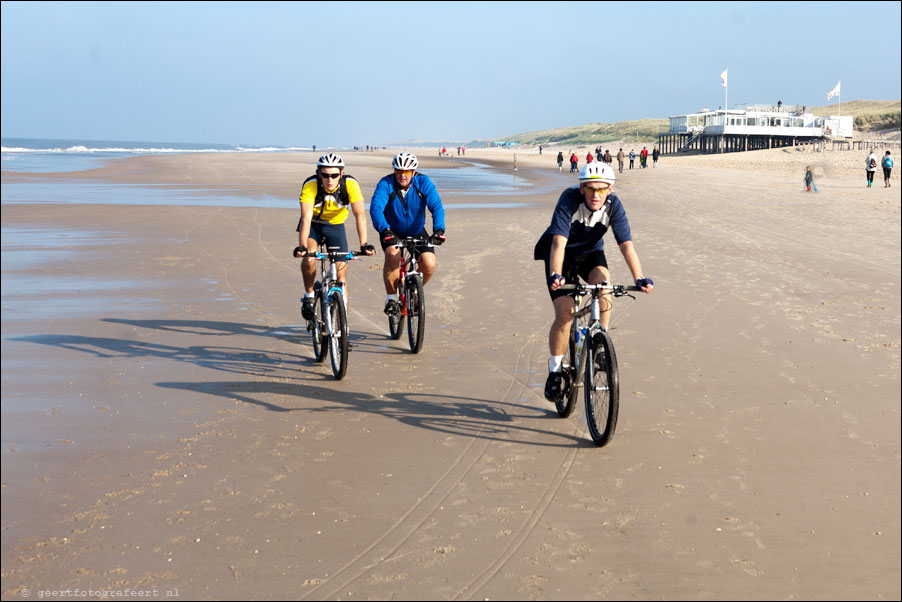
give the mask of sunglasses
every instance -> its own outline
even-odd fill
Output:
[[[585,189],[591,194],[603,194],[609,191],[611,187],[609,186],[601,187],[597,188],[586,186]]]
[[[410,176],[414,174],[414,170],[396,170],[396,174],[397,173],[404,176]]]
[[[332,179],[339,178],[341,175],[340,171],[339,173],[320,173],[319,175],[324,179]]]

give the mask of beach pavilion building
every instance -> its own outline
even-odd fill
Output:
[[[733,109],[702,110],[697,113],[670,117],[670,131],[658,136],[658,146],[663,155],[690,151],[706,153],[718,153],[765,149],[805,144],[826,139],[851,139],[853,134],[853,116],[818,117],[806,111],[806,107],[780,104],[776,106],[766,105],[739,105]]]

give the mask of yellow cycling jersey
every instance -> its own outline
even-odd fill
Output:
[[[325,190],[318,177],[315,175],[305,180],[300,197],[300,202],[313,204],[314,208],[313,223],[343,224],[347,218],[350,204],[356,202],[364,200],[359,183],[351,175],[343,175],[339,180],[337,188],[331,192]]]

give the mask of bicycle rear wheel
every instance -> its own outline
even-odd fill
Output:
[[[397,312],[388,315],[390,336],[392,340],[399,340],[404,330],[404,319],[399,308]]]
[[[342,295],[337,292],[333,292],[330,297],[329,309],[331,316],[331,327],[332,331],[328,336],[332,370],[336,379],[341,380],[345,375],[348,367],[349,333],[346,311]]]
[[[605,446],[614,435],[619,411],[619,380],[616,356],[612,342],[607,332],[599,331],[594,334],[591,341],[587,341],[586,345],[591,345],[587,351],[585,379],[585,399],[587,423],[592,441],[599,446]]]
[[[328,351],[327,337],[324,333],[324,326],[323,299],[320,291],[316,291],[314,306],[314,318],[311,323],[311,329],[315,362],[319,363],[323,362]]]
[[[407,281],[406,285],[408,338],[411,351],[415,354],[421,350],[423,343],[425,331],[425,303],[422,280],[417,276],[411,276]]]
[[[577,377],[578,373],[576,346],[572,330],[567,351],[564,358],[564,364],[562,370],[567,380],[567,385],[561,400],[555,402],[556,409],[560,417],[565,418],[570,416],[574,409],[576,404],[579,389]]]

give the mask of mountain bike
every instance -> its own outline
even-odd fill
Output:
[[[423,288],[423,275],[418,269],[417,258],[421,249],[427,248],[435,249],[426,239],[418,237],[409,237],[401,239],[392,246],[400,249],[400,258],[398,291],[400,295],[400,311],[388,314],[390,337],[397,341],[401,336],[404,329],[404,321],[406,317],[409,345],[412,353],[417,354],[422,348],[425,332],[425,298]]]
[[[567,417],[573,412],[581,388],[584,394],[585,411],[589,432],[594,443],[599,446],[605,446],[614,435],[619,411],[619,379],[616,355],[610,335],[600,322],[602,301],[610,306],[610,301],[601,297],[608,294],[616,298],[626,296],[636,299],[628,292],[641,291],[638,286],[610,285],[606,282],[601,284],[566,284],[557,289],[567,291],[574,301],[575,314],[571,326],[569,342],[562,369],[565,374],[566,387],[561,400],[554,403],[560,417]],[[584,295],[590,295],[589,300],[580,308],[581,300]]]
[[[349,261],[367,253],[361,252],[342,252],[328,250],[324,252],[317,252],[314,256],[320,263],[320,279],[314,283],[314,319],[307,322],[307,329],[312,335],[315,362],[319,363],[323,362],[327,354],[331,354],[331,367],[336,380],[344,379],[348,366],[349,340],[349,330],[343,283],[338,279],[336,263]]]

